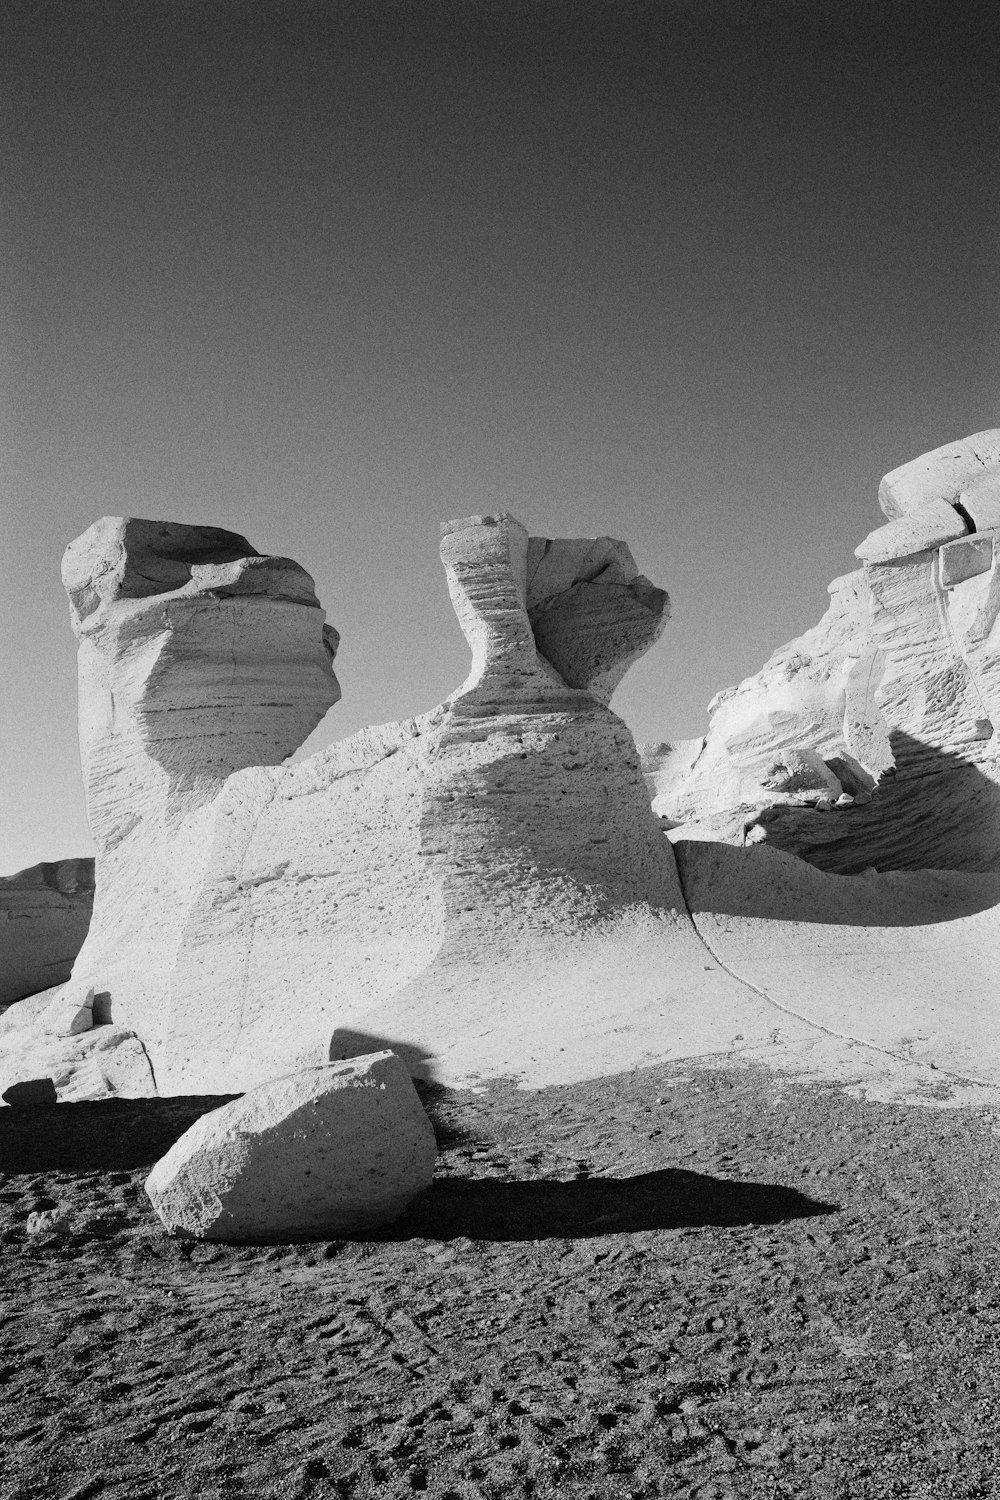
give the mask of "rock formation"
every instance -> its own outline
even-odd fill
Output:
[[[828,615],[745,683],[717,698],[707,738],[652,750],[643,769],[629,732],[606,705],[620,677],[664,627],[667,597],[639,574],[626,547],[609,539],[538,540],[510,516],[476,516],[445,526],[441,549],[452,600],[473,655],[469,678],[440,706],[408,722],[369,728],[295,766],[281,765],[337,694],[329,634],[305,574],[223,532],[118,521],[101,523],[70,549],[67,575],[81,639],[81,731],[100,875],[93,923],[66,996],[27,1000],[13,1082],[45,1076],[44,1047],[58,1055],[60,1097],[79,1097],[89,1063],[131,1058],[150,1092],[231,1092],[331,1060],[392,1048],[415,1074],[460,1087],[503,1076],[527,1086],[607,1074],[674,1057],[741,1054],[903,1097],[1000,1095],[1000,1021],[991,1000],[1000,850],[996,736],[1000,442],[989,433],[903,466],[882,483],[887,524],[860,546],[861,569],[832,585]]]
[[[0,879],[0,1007],[67,981],[90,924],[94,890],[94,859],[82,858],[39,864]]]
[[[644,749],[644,766],[655,810],[680,836],[766,843],[798,854],[821,869],[845,873],[887,869],[993,871],[1000,860],[1000,746],[993,726],[1000,722],[1000,574],[995,561],[1000,528],[1000,430],[943,446],[883,478],[878,497],[888,521],[857,547],[863,568],[831,584],[831,606],[819,625],[774,654],[760,673],[715,698],[705,741]]]
[[[391,1044],[417,1072],[455,1083],[506,1074],[533,1082],[561,1076],[568,1055],[586,1072],[608,1071],[703,1042],[718,1025],[745,1036],[765,1030],[759,1001],[707,959],[684,909],[673,854],[651,813],[633,740],[606,704],[617,681],[666,623],[667,597],[639,574],[625,545],[608,539],[538,540],[510,516],[476,516],[443,527],[442,555],[454,607],[473,653],[470,677],[446,703],[413,721],[369,728],[293,767],[259,763],[290,753],[335,691],[318,608],[295,565],[258,560],[244,539],[187,528],[104,521],[71,548],[66,572],[81,634],[81,736],[99,856],[99,894],[92,930],[74,971],[74,984],[93,990],[113,1022],[141,1039],[161,1092],[240,1090],[282,1072]],[[261,703],[270,733],[249,742]],[[697,988],[698,1012],[681,1018],[678,1010]],[[267,721],[267,707],[281,695],[288,711]]]
[[[154,1208],[168,1230],[185,1237],[243,1243],[269,1243],[331,1238],[370,1230],[397,1218],[410,1201],[431,1184],[437,1152],[434,1132],[401,1060],[386,1051],[348,1061],[315,1067],[261,1084],[240,1098],[202,1116],[155,1166],[145,1185]]]

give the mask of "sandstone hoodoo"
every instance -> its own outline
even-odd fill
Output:
[[[435,1134],[402,1062],[390,1050],[269,1080],[240,1098],[201,1117],[155,1166],[145,1185],[154,1208],[168,1230],[184,1237],[245,1243],[261,1243],[321,1239],[368,1231],[396,1218],[417,1194],[430,1186],[436,1158]]]
[[[74,977],[110,995],[111,1014],[143,1039],[161,1091],[237,1089],[327,1057],[334,1032],[360,1052],[398,1041],[436,1077],[462,1078],[544,1071],[570,1046],[592,1056],[598,1071],[622,1061],[607,1033],[616,1029],[632,1063],[629,1019],[679,1000],[706,965],[684,909],[672,853],[651,814],[633,740],[605,702],[632,661],[656,639],[666,621],[667,595],[641,576],[623,542],[532,538],[513,517],[475,516],[443,527],[442,554],[454,608],[473,652],[471,675],[446,703],[415,720],[365,730],[296,766],[237,766],[251,752],[229,728],[256,715],[254,690],[274,658],[272,633],[242,632],[243,678],[226,675],[234,637],[212,596],[241,564],[215,557],[192,564],[193,543],[167,529],[175,553],[166,593],[119,599],[118,583],[79,583],[84,545],[75,543],[68,574],[87,635],[81,643],[81,719],[92,807],[101,840],[101,899]],[[295,645],[313,665],[323,640],[310,598],[297,604]],[[285,673],[312,695],[275,753],[288,754],[314,721],[316,673]],[[116,653],[133,613],[161,632],[155,651]],[[142,551],[150,533],[101,522],[93,534]],[[120,730],[102,709],[117,671],[126,672]],[[114,578],[161,578],[140,558],[118,561]],[[166,695],[182,712],[167,738],[155,710]],[[719,973],[704,981],[719,1003],[739,988]],[[247,543],[210,534],[205,547],[247,551]],[[249,609],[271,607],[265,593],[226,601]]]
[[[1000,869],[1000,743],[993,727],[1000,722],[1000,574],[996,559],[1000,532],[1000,429],[948,444],[891,472],[882,481],[878,497],[887,521],[856,548],[864,567],[830,584],[831,606],[818,625],[775,653],[759,673],[714,699],[707,738],[691,744],[644,748],[644,766],[657,813],[683,836],[766,843],[795,853],[822,869],[838,872],[935,868],[984,872]]]

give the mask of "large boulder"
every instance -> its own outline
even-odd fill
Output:
[[[155,1210],[169,1232],[186,1237],[244,1243],[275,1243],[329,1238],[371,1230],[398,1217],[410,1201],[431,1183],[436,1157],[435,1134],[402,1062],[389,1050],[272,1079],[238,1099],[201,1117],[155,1166],[144,1186]]]
[[[0,1006],[48,989],[67,980],[89,929],[94,897],[94,859],[78,858],[38,864],[0,879]]]

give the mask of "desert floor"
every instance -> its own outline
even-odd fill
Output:
[[[754,1067],[711,1071],[686,1063],[531,1094],[498,1087],[479,1095],[422,1089],[442,1146],[437,1181],[400,1222],[375,1237],[296,1246],[248,1247],[195,1244],[165,1237],[142,1192],[148,1167],[214,1099],[180,1098],[0,1109],[0,1379],[4,1394],[2,1500],[81,1500],[85,1497],[401,1497],[731,1497],[963,1497],[1000,1495],[1000,1120],[995,1112],[880,1104]],[[68,1205],[68,1233],[28,1235],[29,1212]]]

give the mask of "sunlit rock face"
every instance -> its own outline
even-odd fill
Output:
[[[78,640],[80,738],[88,816],[97,847],[97,889],[89,934],[77,961],[76,974],[91,975],[105,1023],[140,1035],[147,1011],[166,1009],[171,966],[205,853],[201,829],[226,778],[247,764],[278,763],[294,751],[340,694],[331,661],[337,644],[305,571],[288,559],[262,556],[242,537],[219,529],[107,516],[67,547],[62,571]],[[146,1001],[111,1003],[121,975],[130,975]]]
[[[633,1016],[689,991],[696,974],[713,993],[741,989],[722,974],[705,975],[704,952],[683,909],[672,851],[652,814],[632,736],[606,705],[615,685],[666,624],[668,596],[640,575],[625,544],[605,538],[568,541],[531,538],[518,520],[504,515],[469,517],[443,526],[441,551],[451,597],[474,658],[468,678],[449,700],[418,719],[367,729],[293,767],[274,764],[296,747],[336,692],[320,613],[301,569],[257,556],[241,537],[128,522],[107,523],[72,548],[67,576],[81,634],[82,731],[92,813],[102,849],[94,929],[73,978],[105,997],[112,1018],[142,1039],[162,1092],[241,1089],[281,1071],[393,1044],[418,1072],[468,1081],[478,1076],[540,1076],[566,1050],[611,1060]],[[156,561],[129,562],[131,538]]]
[[[276,764],[293,752],[341,694],[331,665],[339,637],[325,623],[309,574],[289,559],[259,555],[244,537],[220,529],[106,516],[68,546],[63,561],[63,577],[79,647],[80,734],[90,827],[102,851],[115,847],[136,823],[156,817],[173,824],[213,796],[229,773],[250,764]]]
[[[858,546],[863,569],[831,584],[831,606],[818,626],[776,653],[759,673],[715,699],[706,740],[686,747],[646,746],[643,761],[655,811],[681,835],[770,843],[834,872],[930,868],[984,871],[1000,866],[1000,747],[993,727],[1000,723],[1000,575],[996,562],[1000,523],[1000,430],[952,443],[899,468],[883,479],[878,496],[888,521]]]

